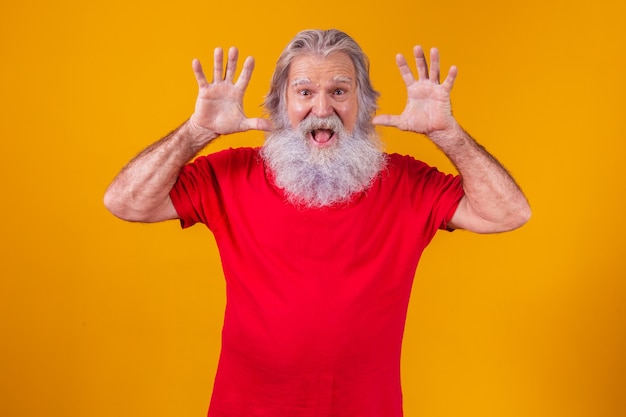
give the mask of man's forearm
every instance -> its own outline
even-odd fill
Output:
[[[459,220],[464,223],[458,226],[481,232],[496,232],[514,229],[524,224],[530,218],[530,209],[527,199],[508,171],[490,154],[457,124],[452,129],[431,134],[430,138],[449,158],[461,175],[466,198],[464,202],[467,216]]]
[[[116,216],[129,221],[152,222],[175,218],[176,214],[169,198],[169,193],[176,181],[178,175],[183,166],[189,161],[203,148],[219,135],[197,127],[188,121],[159,141],[148,147],[126,165],[113,181],[105,193],[104,201],[107,208]]]

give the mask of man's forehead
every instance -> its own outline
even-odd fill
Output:
[[[292,85],[310,84],[321,80],[353,84],[355,77],[355,70],[353,62],[347,54],[343,53],[336,53],[325,57],[317,55],[308,54],[299,56],[294,59],[290,66],[289,73],[289,83]]]

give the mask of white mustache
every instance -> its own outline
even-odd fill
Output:
[[[339,118],[335,113],[331,115],[323,118],[312,115],[309,116],[300,123],[298,127],[299,132],[305,136],[310,132],[315,130],[324,129],[331,130],[336,133],[340,133],[344,131],[343,124]]]

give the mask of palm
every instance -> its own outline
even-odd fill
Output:
[[[219,83],[213,83],[204,87],[200,87],[196,103],[195,121],[200,125],[217,133],[222,134],[230,134],[238,131],[242,123],[246,118],[242,107],[243,97],[243,91],[238,90],[233,84],[229,84],[221,80]]]

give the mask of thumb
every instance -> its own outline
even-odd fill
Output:
[[[243,131],[253,130],[268,131],[272,131],[274,130],[272,122],[270,120],[262,118],[246,118],[242,123],[241,127]]]
[[[398,117],[398,116],[389,115],[385,114],[375,116],[372,120],[372,124],[377,125],[388,126],[397,127]]]

